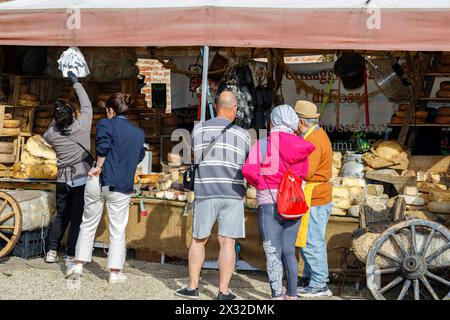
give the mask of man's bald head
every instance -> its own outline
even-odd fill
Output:
[[[232,108],[236,106],[237,104],[237,99],[235,95],[230,91],[223,91],[219,96],[217,107],[220,108],[224,107],[227,108]]]
[[[237,111],[237,99],[235,95],[230,91],[223,91],[219,96],[218,101],[216,106],[217,116],[229,119],[232,123],[235,120]]]

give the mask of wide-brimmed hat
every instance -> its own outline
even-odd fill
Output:
[[[307,119],[315,119],[320,117],[320,113],[317,113],[317,108],[315,104],[311,102],[304,100],[298,100],[295,105],[295,111],[299,117]]]

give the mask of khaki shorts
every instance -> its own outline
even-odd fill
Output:
[[[203,239],[209,237],[216,220],[218,223],[218,234],[223,237],[227,237],[235,239],[240,238],[245,238],[244,209],[243,200],[233,199],[222,199],[199,199],[195,200],[193,210],[193,237],[196,239]]]

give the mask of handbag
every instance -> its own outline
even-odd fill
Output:
[[[201,163],[204,159],[205,154],[207,154],[211,149],[214,145],[219,137],[223,135],[226,131],[227,130],[231,128],[234,124],[231,122],[220,132],[221,133],[212,139],[212,140],[206,149],[204,153],[202,153],[201,159],[199,163],[195,165],[195,163],[188,168],[183,175],[183,184],[184,188],[185,188],[192,191],[194,190],[195,180],[196,171]]]
[[[278,214],[284,219],[289,220],[297,220],[310,209],[309,208],[306,202],[306,198],[302,187],[303,181],[300,177],[296,175],[290,167],[286,163],[280,151],[278,153],[286,169],[281,181],[278,189],[277,210]],[[261,151],[267,155],[268,142],[266,139],[266,145],[263,147],[260,143]],[[275,204],[275,200],[264,175],[263,176],[272,198]]]

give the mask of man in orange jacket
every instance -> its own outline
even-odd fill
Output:
[[[332,187],[329,181],[332,175],[332,150],[331,143],[325,131],[319,125],[319,116],[316,105],[308,101],[299,100],[295,106],[295,110],[300,119],[299,124],[299,131],[305,140],[313,144],[316,149],[309,155],[309,168],[306,183],[305,194],[310,207],[309,213],[302,218],[302,223],[296,245],[300,248],[300,252],[304,262],[304,267],[303,276],[299,282],[298,293],[300,297],[306,297],[310,298],[319,297],[327,297],[332,296],[332,292],[328,288],[328,274],[327,251],[325,236],[326,228],[332,209]]]

